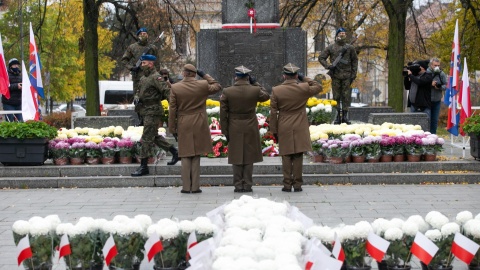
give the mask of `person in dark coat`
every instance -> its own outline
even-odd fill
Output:
[[[408,98],[411,105],[409,110],[412,112],[422,112],[427,114],[430,119],[431,115],[431,108],[432,104],[431,99],[431,90],[433,78],[433,74],[428,70],[429,60],[421,60],[413,63],[410,67],[407,72],[408,76],[404,77],[404,85],[406,90],[410,90]]]
[[[263,161],[256,111],[257,102],[263,102],[270,99],[268,92],[258,83],[254,77],[250,75],[251,70],[243,66],[235,67],[235,85],[225,88],[220,98],[220,124],[222,132],[226,137],[228,142],[228,163],[233,165],[233,176],[234,192],[252,192],[253,178],[253,163],[255,163]]]
[[[273,87],[272,91],[271,100],[270,130],[277,139],[279,146],[279,153],[282,157],[283,181],[284,186],[281,191],[291,192],[292,186],[295,192],[303,191],[301,187],[303,183],[302,177],[303,163],[303,153],[307,151],[312,151],[306,108],[306,103],[309,98],[317,94],[322,90],[322,86],[316,81],[302,75],[298,75],[299,68],[289,63],[283,67],[283,76],[285,80],[281,85]]]
[[[20,66],[20,62],[15,58],[11,58],[8,63],[8,70],[7,70],[9,78],[10,84],[9,89],[10,93],[10,97],[8,100],[4,95],[2,98],[3,110],[8,111],[12,110],[21,111],[22,109],[22,76]],[[13,121],[23,121],[22,114],[18,113],[19,114],[6,114],[6,121],[12,122]]]

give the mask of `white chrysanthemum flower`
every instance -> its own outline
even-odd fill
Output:
[[[457,223],[453,222],[449,222],[451,223],[446,223],[446,224],[442,226],[441,230],[442,236],[447,237],[458,232],[460,232],[460,227]]]
[[[409,236],[415,236],[419,230],[418,227],[417,223],[411,221],[407,221],[403,223],[402,230],[404,233],[405,234]]]
[[[266,134],[268,130],[265,128],[260,128],[259,130],[260,136],[262,136]]]
[[[373,231],[373,229],[369,222],[365,221],[360,221],[355,224],[355,237],[358,239],[366,239],[371,231]]]
[[[434,230],[429,230],[425,232],[425,236],[429,239],[434,242],[440,240],[442,237],[442,233],[437,229],[432,229]]]
[[[56,234],[60,236],[66,234],[70,236],[72,236],[72,235],[74,231],[74,225],[71,223],[62,223],[58,225],[56,229]]]
[[[224,256],[226,257],[220,257],[215,260],[212,265],[212,270],[223,270],[230,269],[234,264],[235,266],[235,261],[232,257],[228,257]]]
[[[330,243],[334,241],[334,232],[331,227],[325,226],[312,226],[307,230],[306,235],[310,238],[315,237],[324,243]]]
[[[475,238],[480,239],[480,219],[471,219],[464,224],[465,233],[474,237]]]
[[[38,219],[34,219],[33,222],[30,222],[30,233],[32,236],[47,235],[51,230],[51,226],[49,222],[42,218]]]
[[[472,219],[473,219],[473,214],[469,211],[463,211],[459,213],[458,213],[456,217],[456,222],[460,224],[461,225],[465,224],[468,221]]]
[[[120,227],[122,224],[118,222],[114,221],[108,221],[104,223],[101,229],[103,231],[108,234],[114,234],[118,233],[123,230]]]
[[[440,230],[442,226],[449,222],[449,219],[444,215],[437,211],[432,211],[428,213],[425,219],[425,221],[431,225],[432,227]]]
[[[181,220],[178,225],[181,232],[185,233],[189,233],[188,234],[195,231],[196,230],[196,226],[195,223],[189,220]]]
[[[109,221],[105,220],[107,219],[95,219],[94,227],[97,229],[102,229],[104,224]]]
[[[46,222],[48,222],[50,225],[50,231],[54,232],[56,228],[61,222],[61,221],[58,215],[49,215],[44,218]]]
[[[161,219],[157,224],[159,225],[156,231],[159,236],[165,240],[174,238],[178,236],[179,232],[179,228],[177,223],[169,219],[164,218],[166,219]]]
[[[291,254],[277,254],[275,261],[278,270],[299,270],[303,269],[299,266],[298,258],[295,256]]]
[[[140,215],[136,215],[134,218],[134,220],[138,222],[142,227],[144,232],[146,232],[146,231],[151,224],[153,223],[151,217],[147,215],[141,214]]]
[[[422,216],[418,215],[412,215],[405,221],[408,222],[412,222],[418,225],[418,231],[422,232],[422,233],[426,232],[429,228],[429,227],[428,223],[424,220]]]
[[[475,218],[476,219],[480,220],[480,213],[476,215]]]
[[[390,220],[390,224],[391,222],[392,226],[398,227],[396,228],[402,228],[403,224],[404,224],[404,220],[403,220],[399,218],[394,218]]]
[[[91,217],[81,217],[75,226],[81,230],[85,231],[85,233],[88,232],[98,229],[97,222]]]
[[[385,233],[385,231],[393,226],[389,220],[382,218],[378,218],[373,221],[371,225],[373,229],[373,232],[378,235],[381,236]]]
[[[112,222],[113,221],[121,223],[127,223],[131,220],[130,219],[128,216],[124,215],[117,215],[113,218]]]
[[[271,259],[267,259],[265,260],[261,260],[258,264],[258,268],[264,270],[277,270],[277,268],[275,264],[275,261]]]
[[[14,233],[21,235],[25,235],[29,233],[30,231],[30,224],[28,221],[22,220],[18,220],[12,225],[12,229]]]
[[[400,229],[396,227],[393,227],[386,230],[384,236],[385,240],[392,241],[401,240],[403,237],[403,231]]]
[[[261,261],[264,260],[271,260],[272,262],[276,255],[274,250],[265,246],[266,245],[260,244],[255,250],[255,254],[257,259]]]
[[[196,227],[196,231],[201,234],[213,234],[218,228],[216,225],[212,223],[210,219],[206,217],[198,217],[192,222],[194,223]]]

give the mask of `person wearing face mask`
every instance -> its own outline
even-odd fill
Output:
[[[170,91],[168,86],[164,79],[156,70],[154,64],[156,57],[152,55],[144,55],[140,58],[142,62],[141,67],[143,76],[139,80],[139,101],[136,109],[144,120],[144,127],[141,139],[141,146],[140,153],[141,165],[130,175],[135,176],[140,176],[149,174],[148,163],[148,157],[153,156],[154,144],[166,151],[170,151],[172,155],[172,160],[166,164],[173,165],[178,162],[178,153],[177,149],[166,141],[164,137],[158,135],[158,128],[161,117],[164,113],[161,101],[168,98]]]
[[[8,73],[10,85],[9,87],[10,97],[8,100],[6,96],[2,96],[3,111],[4,110],[6,111],[13,110],[21,111],[22,107],[22,76],[20,68],[20,64],[19,59],[13,58],[8,61]],[[10,114],[6,115],[6,121],[12,122],[13,121],[23,121],[22,114],[21,113],[17,114]]]
[[[138,41],[128,46],[128,47],[121,59],[121,61],[126,68],[131,71],[133,83],[134,92],[137,98],[138,97],[139,87],[139,82],[143,75],[143,71],[138,67],[136,65],[137,62],[143,54],[158,56],[158,51],[157,47],[153,44],[148,44],[148,34],[146,28],[140,28],[136,33]]]
[[[341,27],[336,32],[335,43],[328,46],[320,55],[318,59],[321,64],[330,71],[332,82],[332,87],[333,97],[337,104],[337,116],[333,124],[345,123],[350,124],[348,117],[348,109],[351,104],[351,83],[355,80],[357,72],[358,62],[357,54],[354,46],[346,42],[346,30]],[[340,55],[341,55],[337,64],[333,64]],[[342,109],[342,118],[340,115]],[[328,58],[330,62],[326,62]]]
[[[440,60],[437,58],[431,58],[429,67],[428,71],[433,74],[433,77],[431,89],[431,112],[430,131],[432,134],[436,134],[437,130],[442,98],[446,89],[447,81],[447,77],[445,73],[440,69]]]

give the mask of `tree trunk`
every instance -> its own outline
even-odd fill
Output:
[[[85,58],[85,75],[86,97],[86,104],[87,116],[100,116],[99,99],[99,89],[98,82],[99,78],[98,71],[98,34],[97,30],[99,13],[99,8],[96,4],[95,0],[83,0],[84,30]]]
[[[389,17],[389,31],[387,55],[388,67],[388,105],[392,107],[396,112],[404,112],[403,101],[403,96],[404,89],[402,73],[405,59],[405,40],[406,18],[408,9],[412,4],[413,0],[381,0]]]

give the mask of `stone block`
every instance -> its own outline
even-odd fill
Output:
[[[139,124],[139,120],[138,115],[133,109],[111,109],[107,111],[107,116],[129,116],[133,118],[134,120],[134,124],[137,125]]]
[[[368,123],[376,124],[380,125],[386,122],[394,123],[399,124],[405,124],[420,125],[423,131],[430,131],[430,120],[427,114],[423,113],[369,113]]]
[[[367,123],[369,118],[370,113],[394,113],[394,109],[388,106],[379,106],[381,107],[371,106],[373,107],[367,106],[369,107],[349,107],[348,112],[348,116],[350,121],[356,121],[360,122]]]
[[[86,117],[77,117],[73,119],[72,127],[77,127],[101,128],[105,127],[116,126],[120,126],[126,129],[130,126],[134,126],[135,124],[133,117],[129,116],[88,116]]]
[[[247,15],[248,8],[244,4],[248,1],[228,0],[222,0],[222,24],[235,23],[249,23],[250,19]],[[279,23],[279,1],[275,0],[270,0],[268,1],[255,1],[256,19],[257,23]]]

